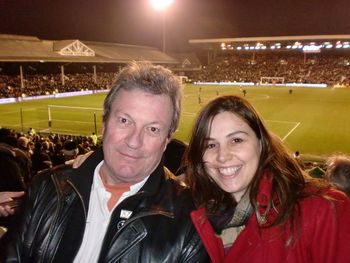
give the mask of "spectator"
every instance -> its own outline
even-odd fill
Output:
[[[30,136],[35,136],[36,134],[36,132],[34,128],[30,127],[28,133]]]
[[[32,174],[34,175],[38,173],[38,172],[52,167],[52,162],[50,157],[47,153],[43,151],[42,143],[40,142],[35,142],[35,144],[33,154],[31,158],[32,162]]]
[[[65,140],[64,146],[62,152],[65,159],[65,163],[68,164],[72,164],[73,160],[75,159],[79,152],[78,147],[75,141],[71,140],[67,140],[66,142]]]
[[[6,234],[7,229],[11,229],[17,226],[15,224],[20,211],[17,210],[18,202],[13,199],[13,198],[22,196],[26,187],[24,179],[27,174],[27,172],[22,164],[22,160],[17,155],[16,151],[10,146],[6,144],[0,143],[0,211],[0,227],[3,227],[3,231],[2,235]],[[0,244],[0,257],[4,251],[4,245],[7,241],[7,235],[1,237]]]
[[[305,169],[305,165],[302,159],[301,158],[300,152],[299,151],[295,151],[293,154],[294,159],[296,160],[302,169]]]
[[[24,136],[20,136],[17,141],[18,143],[18,148],[24,152],[29,157],[27,158],[31,158],[31,156],[33,153],[33,152],[30,148],[30,139],[28,139],[28,138]]]
[[[299,151],[295,151],[295,154],[294,152],[293,156],[295,159],[300,159],[300,152]]]
[[[63,147],[61,142],[56,142],[54,152],[52,159],[52,163],[53,167],[60,165],[65,163],[65,157],[63,153]]]
[[[185,143],[179,140],[174,138],[168,144],[166,149],[164,153],[164,165],[175,175],[179,175],[183,173],[183,168],[181,165],[183,156],[186,150],[187,146]]]
[[[25,168],[22,164],[22,161],[12,147],[6,144],[0,143],[0,172],[1,170],[0,177],[0,192],[7,191],[23,191],[26,187],[24,178],[25,178],[27,172]]]
[[[199,209],[191,213],[192,219],[210,256],[213,263],[226,262],[254,263],[275,262],[345,262],[349,261],[350,207],[350,200],[342,193],[334,189],[327,181],[314,179],[307,175],[300,167],[279,139],[268,131],[261,118],[248,101],[238,96],[228,96],[215,99],[202,109],[194,126],[186,157],[186,178]]]
[[[96,150],[77,170],[67,167],[46,171],[42,176],[38,176],[30,189],[24,203],[24,217],[16,230],[11,233],[12,241],[7,253],[7,261],[30,262],[187,262],[208,262],[207,255],[189,217],[190,211],[194,209],[194,204],[189,190],[177,182],[171,174],[166,173],[161,160],[167,144],[178,125],[181,103],[181,93],[179,79],[168,70],[160,66],[154,66],[149,63],[138,63],[134,62],[119,72],[116,82],[104,100],[104,120],[103,149]]]
[[[14,155],[14,159],[19,167],[21,179],[25,185],[29,184],[31,176],[31,160],[29,156],[23,151],[18,148],[17,138],[15,133],[9,129],[3,128],[0,131],[0,143],[3,154],[7,153],[9,155]],[[6,159],[4,154],[4,159],[2,163],[3,167],[7,170],[9,168],[6,164],[8,160]],[[17,171],[12,171],[17,175]],[[0,171],[5,171],[4,169]],[[6,183],[5,181],[1,183]]]
[[[335,155],[330,157],[329,157],[326,162],[326,172],[325,177],[331,181],[336,187],[345,193],[350,197],[350,156],[344,155]]]
[[[95,133],[96,132],[92,132],[91,136],[90,136],[92,140],[94,146],[98,145],[97,144],[98,137],[97,136]]]

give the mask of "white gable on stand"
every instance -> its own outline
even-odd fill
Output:
[[[95,56],[95,51],[90,48],[78,40],[77,40],[62,48],[59,52],[59,54],[66,56]]]
[[[191,63],[188,58],[185,58],[182,62],[182,67],[187,67],[191,65]]]

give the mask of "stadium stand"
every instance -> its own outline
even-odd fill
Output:
[[[222,53],[217,56],[215,60],[201,71],[197,72],[191,77],[193,81],[222,82],[252,82],[262,84],[266,84],[261,82],[261,77],[282,77],[285,83],[321,83],[329,85],[327,86],[342,85],[349,86],[350,82],[350,55],[344,56],[336,54],[315,54],[309,55],[306,59],[302,54],[294,52],[265,52],[257,53],[252,59],[252,54],[246,53],[241,54],[235,53]]]
[[[14,97],[44,95],[60,92],[74,91],[90,89],[107,89],[113,80],[114,75],[124,64],[133,60],[147,60],[157,64],[163,64],[167,65],[178,64],[178,61],[172,57],[152,47],[130,45],[98,42],[75,40],[42,40],[36,37],[26,36],[8,35],[0,34],[0,97],[5,98]]]
[[[350,58],[350,35],[313,35],[309,36],[289,36],[267,37],[230,38],[208,39],[195,39],[189,40],[189,43],[201,49],[201,54],[197,53],[198,57],[203,57],[207,59],[202,71],[190,76],[195,81],[211,81],[215,82],[226,81],[243,81],[259,83],[263,77],[278,77],[284,79],[284,82],[299,83],[324,83],[330,86],[348,86],[350,82],[349,80]]]

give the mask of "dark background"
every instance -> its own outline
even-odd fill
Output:
[[[350,0],[344,0],[267,0],[263,1],[253,0],[174,0],[174,2],[166,12],[166,42],[167,50],[179,52],[192,49],[187,40],[202,38],[224,38],[247,37],[305,35],[336,34],[350,34]],[[153,46],[161,49],[162,43],[162,14],[152,9],[148,0],[20,0],[0,0],[0,33],[5,34],[31,35],[50,40],[73,39]]]

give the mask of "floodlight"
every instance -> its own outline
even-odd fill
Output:
[[[174,0],[150,0],[150,2],[152,6],[155,10],[164,10],[173,3]]]
[[[166,12],[165,12],[168,7],[175,1],[173,0],[150,0],[151,5],[155,10],[160,11],[161,11],[162,15],[162,51],[165,52],[166,52],[166,35],[165,37],[166,31],[166,20],[165,16]]]

